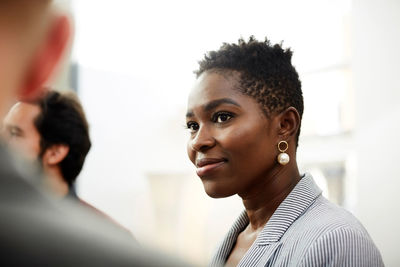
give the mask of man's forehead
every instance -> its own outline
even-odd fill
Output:
[[[40,109],[38,105],[22,102],[18,102],[13,106],[9,112],[6,117],[6,120],[22,120],[20,121],[32,120],[40,113]]]
[[[32,103],[24,102],[19,102],[15,103],[13,107],[12,106],[11,110],[37,110],[39,109],[38,105]]]

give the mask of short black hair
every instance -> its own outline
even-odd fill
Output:
[[[69,151],[67,155],[60,163],[60,169],[65,181],[71,186],[82,169],[86,156],[90,150],[91,144],[89,133],[89,127],[82,107],[76,95],[71,92],[58,92],[54,90],[48,89],[45,94],[33,103],[40,107],[40,114],[34,119],[34,124],[40,135],[40,157],[42,157],[47,149],[53,145],[61,144],[68,145]]]
[[[281,44],[277,44],[271,45],[270,41],[265,37],[265,41],[258,41],[252,35],[247,42],[241,37],[236,45],[236,43],[229,44],[224,42],[218,51],[211,51],[206,54],[203,60],[199,61],[199,69],[194,72],[198,78],[203,72],[230,72],[235,71],[239,73],[239,90],[244,94],[254,98],[260,105],[267,117],[271,115],[280,113],[291,106],[297,109],[301,119],[304,107],[300,80],[297,72],[291,62],[293,52],[289,49],[283,49]],[[297,145],[300,132],[300,126],[296,136],[296,143]]]

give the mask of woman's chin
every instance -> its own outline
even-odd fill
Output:
[[[207,195],[213,198],[222,198],[229,197],[235,194],[235,193],[227,189],[226,187],[218,186],[212,183],[208,182],[209,183],[203,183],[204,187],[204,189]]]

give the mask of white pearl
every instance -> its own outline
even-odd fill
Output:
[[[289,162],[290,158],[288,154],[286,153],[280,153],[278,156],[277,161],[278,159],[278,161],[281,165],[285,165]]]

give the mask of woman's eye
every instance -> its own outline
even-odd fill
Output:
[[[187,124],[187,128],[192,132],[197,131],[199,129],[199,125],[195,122],[188,122]]]
[[[233,116],[231,114],[227,113],[218,113],[220,114],[216,114],[214,121],[214,122],[218,123],[222,123],[227,121],[230,120]]]

